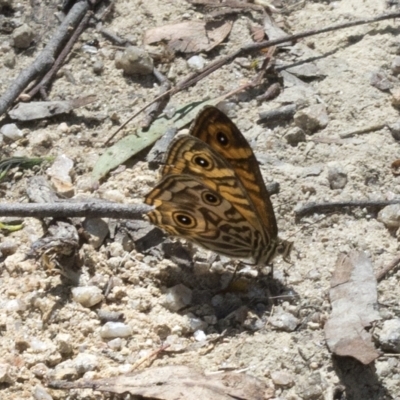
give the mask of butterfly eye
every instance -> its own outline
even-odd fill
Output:
[[[195,156],[194,158],[194,162],[199,166],[205,169],[207,169],[209,168],[211,164],[210,161],[205,158],[201,156]]]
[[[221,202],[220,198],[214,194],[209,192],[205,192],[202,194],[202,198],[205,203],[211,205],[216,206],[214,205],[219,205]]]
[[[192,228],[196,226],[196,222],[195,219],[190,216],[190,215],[182,213],[175,213],[173,216],[174,219],[177,224],[183,227],[188,228]]]
[[[216,137],[218,142],[221,146],[226,147],[229,143],[228,137],[224,133],[219,131],[218,133],[217,131]]]

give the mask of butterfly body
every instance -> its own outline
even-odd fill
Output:
[[[257,161],[250,146],[234,123],[224,114],[216,108],[209,106],[202,110],[196,119],[189,135],[182,135],[172,141],[167,152],[161,180],[145,198],[145,203],[156,207],[148,214],[149,220],[169,233],[192,241],[208,249],[229,257],[250,260],[255,264],[266,264],[271,260],[281,242],[278,239],[276,221],[269,195],[262,178]]]

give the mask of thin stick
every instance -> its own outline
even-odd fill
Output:
[[[400,262],[400,255],[398,255],[395,259],[390,262],[389,264],[376,274],[376,278],[378,282],[382,281],[388,273],[396,267]]]
[[[202,69],[191,74],[175,86],[175,87],[160,95],[140,109],[121,125],[103,144],[106,144],[122,129],[132,120],[155,102],[159,101],[168,96],[171,96],[194,85],[201,80],[226,64],[230,63],[236,58],[243,55],[269,47],[290,41],[293,41],[315,35],[356,26],[400,17],[400,11],[384,14],[373,18],[367,18],[341,24],[332,25],[328,27],[320,29],[307,31],[296,34],[284,36],[278,39],[248,44],[226,56],[221,58],[206,66]]]
[[[46,203],[40,204],[34,203],[22,204],[18,203],[14,204],[8,204],[0,203],[0,216],[7,217],[26,217],[43,218],[47,217],[64,218],[82,217],[99,218],[132,219],[143,220],[143,215],[154,208],[145,204],[122,204],[106,202],[63,202],[54,203]]]
[[[356,208],[354,207],[367,208],[375,208],[377,209],[385,207],[392,204],[400,204],[400,199],[393,199],[395,200],[369,201],[368,200],[362,201],[356,201],[324,203],[309,203],[305,205],[294,211],[296,219],[299,219],[307,215],[315,213],[324,213],[343,210],[343,208],[347,207]]]
[[[61,52],[58,56],[52,67],[41,80],[38,84],[31,89],[28,93],[29,97],[34,97],[39,90],[41,92],[43,98],[43,91],[47,90],[47,86],[57,72],[61,67],[63,63],[81,34],[86,27],[90,19],[93,15],[92,10],[87,10],[86,14],[82,19],[65,46]],[[47,97],[47,92],[46,92],[45,97]]]

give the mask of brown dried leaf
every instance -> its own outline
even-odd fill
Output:
[[[127,393],[147,399],[172,400],[200,399],[215,400],[231,400],[235,398],[246,400],[266,400],[264,394],[267,393],[267,387],[263,382],[256,378],[245,374],[229,373],[215,374],[206,376],[194,369],[186,366],[165,366],[152,368],[133,374],[91,381],[75,382],[56,381],[50,382],[49,386],[60,389],[89,388],[100,391],[120,394]]]
[[[211,21],[207,22],[195,21],[189,21],[155,28],[147,30],[144,35],[144,43],[148,45],[164,41],[166,41],[171,49],[176,52],[191,53],[197,53],[203,51],[209,51],[222,42],[228,35],[232,27],[232,21],[228,20],[224,21]]]
[[[352,251],[348,256],[343,254],[339,256],[331,282],[330,298],[332,306],[331,316],[325,325],[325,335],[329,349],[338,356],[351,356],[366,365],[375,360],[379,355],[372,342],[370,333],[363,328],[370,326],[372,322],[381,319],[377,310],[377,284],[371,262],[363,252]]]

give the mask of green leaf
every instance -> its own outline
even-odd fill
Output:
[[[174,127],[180,129],[189,124],[203,107],[207,105],[215,105],[225,98],[220,97],[212,100],[203,101],[192,103],[181,108],[177,111],[172,119],[161,117],[155,120],[151,126],[147,131],[140,129],[134,134],[128,135],[109,148],[100,156],[93,169],[92,176],[96,181],[101,179],[110,171],[126,161],[130,158],[156,141],[165,133],[168,128]]]

